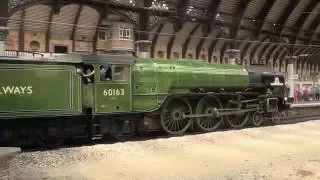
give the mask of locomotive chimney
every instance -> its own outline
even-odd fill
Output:
[[[138,40],[140,41],[136,41],[136,55],[140,58],[150,58],[150,49],[152,42],[148,40]]]
[[[237,60],[240,52],[240,50],[236,49],[230,49],[226,51],[227,54],[229,58],[229,62],[227,63],[232,64],[237,64]]]

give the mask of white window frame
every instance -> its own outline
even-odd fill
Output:
[[[130,28],[122,27],[120,27],[119,30],[119,39],[126,39],[126,40],[130,39],[131,33],[130,32]]]
[[[104,41],[106,41],[112,39],[112,31],[109,29],[103,29],[99,30],[99,33],[104,33],[104,39],[101,39],[99,35],[98,36],[99,40]]]

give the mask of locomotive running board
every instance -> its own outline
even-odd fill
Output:
[[[253,108],[255,109],[238,110],[231,111],[227,112],[219,112],[219,110],[215,110],[217,111],[213,113],[203,114],[197,114],[185,115],[185,114],[181,117],[184,118],[190,118],[207,117],[217,117],[229,115],[242,114],[240,113],[252,112],[257,111],[257,108]]]

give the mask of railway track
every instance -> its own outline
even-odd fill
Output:
[[[253,128],[257,128],[269,126],[283,125],[304,122],[312,120],[316,120],[320,119],[320,104],[316,105],[300,107],[295,107],[289,111],[288,111],[286,116],[281,116],[281,122],[275,125],[266,123],[261,126],[257,127],[254,126],[249,123],[246,127],[240,129]],[[54,150],[58,148],[69,148],[81,146],[85,146],[99,144],[111,144],[120,142],[109,137],[104,138],[106,139],[92,141],[87,139],[67,140],[62,146],[55,148],[49,150]],[[136,141],[143,141],[153,139],[161,138],[163,139],[173,137],[177,137],[172,135],[168,135],[163,132],[153,132],[141,134],[138,134],[125,142]],[[28,147],[21,148],[23,152],[39,151],[44,151],[48,150],[37,146],[32,146]],[[202,132],[186,132],[183,136],[202,134]],[[233,129],[229,127],[224,127],[216,131],[220,131],[239,130],[237,129]]]

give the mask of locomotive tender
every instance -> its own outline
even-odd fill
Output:
[[[118,54],[99,55],[95,54],[78,54],[76,55],[62,55],[54,59],[47,59],[0,57],[0,141],[1,145],[13,142],[18,142],[22,145],[36,142],[43,146],[58,146],[67,138],[88,137],[92,139],[100,139],[107,135],[120,139],[132,136],[137,132],[154,131],[162,130],[169,134],[176,135],[182,134],[189,130],[197,130],[207,132],[215,130],[225,124],[229,125],[234,128],[242,128],[250,122],[257,127],[267,120],[276,123],[280,120],[280,112],[288,108],[286,101],[286,89],[284,75],[262,65],[254,65],[247,67],[229,64],[211,64],[198,60],[135,59],[132,55]]]

